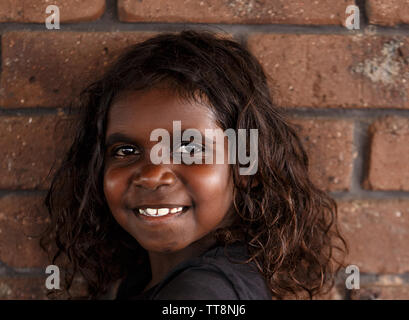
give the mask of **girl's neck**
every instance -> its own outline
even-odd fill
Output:
[[[169,253],[155,252],[148,252],[150,262],[152,278],[144,290],[145,291],[151,288],[163,280],[168,273],[176,266],[186,260],[199,256],[210,248],[217,243],[215,239],[214,239],[212,234],[210,234],[191,244],[187,247],[181,250],[174,252]]]

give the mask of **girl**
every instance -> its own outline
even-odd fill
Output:
[[[40,244],[45,248],[47,242],[57,244],[53,265],[62,252],[66,258],[66,291],[68,291],[76,274],[83,275],[88,285],[89,299],[101,298],[113,283],[120,282],[116,299],[275,299],[311,297],[333,287],[335,273],[340,266],[333,256],[334,249],[344,250],[345,243],[338,231],[336,218],[337,210],[335,201],[314,186],[309,178],[307,156],[294,130],[272,102],[264,72],[256,59],[238,43],[206,32],[185,31],[178,34],[161,34],[129,48],[100,80],[89,86],[82,94],[82,113],[73,143],[61,167],[55,175],[45,201],[52,221]],[[183,130],[194,128],[204,133],[205,129],[258,129],[258,166],[256,174],[244,176],[239,174],[239,164],[217,163],[189,164],[183,163],[153,164],[149,155],[155,145],[150,135],[157,127],[172,133],[172,123],[179,120]],[[169,149],[171,156],[194,153],[200,156],[204,146],[211,148],[212,143],[194,144],[185,141]]]

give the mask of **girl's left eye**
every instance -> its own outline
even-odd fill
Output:
[[[115,156],[123,157],[129,155],[139,155],[140,153],[138,149],[134,147],[130,146],[121,146],[114,149],[113,154]],[[130,149],[132,151],[129,151]],[[126,151],[127,149],[128,151]]]

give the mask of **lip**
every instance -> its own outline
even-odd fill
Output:
[[[161,205],[147,205],[139,206],[134,209],[132,209],[133,212],[137,218],[150,223],[157,223],[166,222],[166,221],[182,215],[186,213],[191,207],[192,206],[180,205],[167,204],[163,204]],[[173,213],[169,213],[163,216],[156,217],[152,216],[147,216],[139,213],[139,209],[143,209],[150,208],[154,209],[161,208],[175,208],[178,207],[183,207],[183,210],[179,212]]]

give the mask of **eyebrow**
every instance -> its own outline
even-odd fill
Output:
[[[137,143],[134,139],[130,137],[125,134],[118,132],[109,135],[107,139],[106,138],[105,147],[107,148],[118,142],[128,143],[133,144],[137,144]],[[214,144],[217,142],[210,139],[208,139],[206,135],[201,132],[199,131],[204,139],[204,143],[209,144]],[[181,133],[183,137],[183,133],[188,129],[182,129]],[[172,138],[172,134],[170,134],[171,139]]]
[[[131,144],[136,144],[136,141],[130,137],[122,133],[116,132],[117,133],[110,134],[106,140],[105,146],[106,148],[118,142],[130,143]]]

